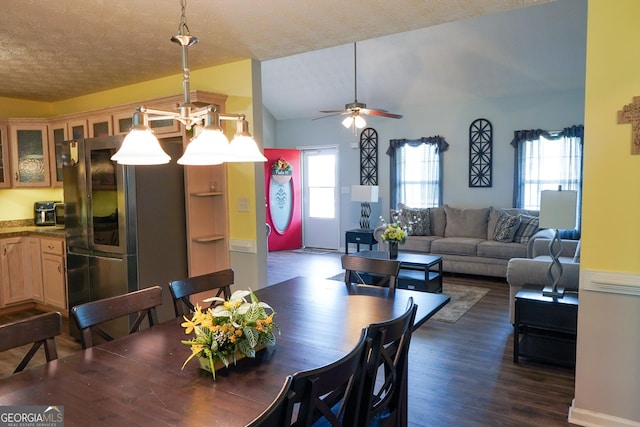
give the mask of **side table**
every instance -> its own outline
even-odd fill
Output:
[[[542,295],[542,287],[526,285],[515,295],[514,351],[513,357],[516,364],[520,356],[535,359],[546,362],[575,367],[578,301],[578,292],[566,292],[562,298],[547,297]]]
[[[345,236],[345,254],[349,254],[349,244],[354,242],[357,246],[357,251],[360,252],[360,244],[369,244],[369,250],[373,250],[373,245],[378,243],[373,236],[374,230],[372,229],[354,229],[346,231]]]

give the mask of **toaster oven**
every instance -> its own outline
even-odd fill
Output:
[[[64,204],[57,201],[39,201],[34,203],[34,223],[38,226],[52,226],[64,223]]]

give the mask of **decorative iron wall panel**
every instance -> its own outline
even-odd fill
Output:
[[[360,139],[360,185],[378,185],[378,133],[372,128],[366,128],[361,132]]]
[[[480,118],[472,122],[469,128],[469,187],[492,187],[492,141],[493,133],[491,124],[488,120]]]

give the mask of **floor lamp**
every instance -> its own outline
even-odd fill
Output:
[[[543,289],[543,295],[556,298],[560,298],[564,296],[564,288],[559,288],[558,283],[563,273],[563,268],[558,258],[561,252],[562,246],[561,240],[559,236],[559,229],[567,229],[571,230],[575,228],[576,218],[577,191],[562,191],[561,187],[556,191],[546,190],[541,192],[539,227],[554,229],[554,235],[549,244],[549,253],[552,260],[548,268],[547,273],[548,280],[550,284]]]
[[[360,229],[370,229],[371,202],[378,202],[379,186],[363,185],[352,185],[351,190],[351,201],[356,202],[361,202],[361,206]]]

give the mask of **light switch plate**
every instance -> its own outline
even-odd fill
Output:
[[[249,199],[246,197],[241,197],[237,199],[237,208],[238,212],[249,212]]]

